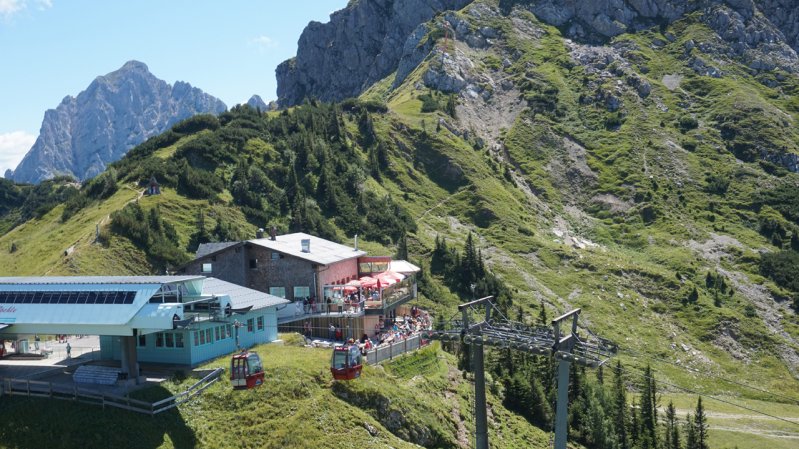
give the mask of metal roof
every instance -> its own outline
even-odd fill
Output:
[[[419,272],[420,268],[407,261],[403,260],[392,260],[389,264],[389,271],[405,274],[409,274]]]
[[[198,259],[214,253],[215,253],[233,246],[239,245],[242,242],[216,242],[214,243],[204,243],[200,244],[195,255],[195,259]]]
[[[231,307],[235,309],[244,308],[250,306],[254,309],[258,309],[285,304],[290,301],[279,297],[231,283],[215,278],[210,277],[205,279],[203,286],[203,295],[226,295],[230,297],[231,303]]]
[[[203,279],[203,276],[55,276],[49,277],[0,277],[0,285],[7,285],[11,284],[22,285],[68,285],[91,284],[169,284]]]
[[[256,239],[247,241],[251,244],[257,245],[295,257],[310,261],[322,265],[327,265],[365,255],[365,251],[356,250],[350,247],[304,233],[295,233],[291,234],[276,236],[274,241],[269,238]],[[301,242],[306,239],[310,241],[310,252],[302,252]]]

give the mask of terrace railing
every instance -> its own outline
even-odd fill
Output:
[[[422,338],[421,335],[413,335],[413,336],[378,347],[367,352],[366,357],[367,364],[373,365],[381,363],[384,361],[393,359],[408,352],[414,351],[429,344],[429,341]]]
[[[74,384],[64,384],[23,379],[4,378],[0,380],[0,395],[39,397],[79,402],[89,404],[112,407],[153,416],[171,409],[190,400],[220,379],[224,369],[218,368],[204,377],[184,391],[168,398],[153,403],[134,399],[129,396],[119,396],[99,391],[93,388]]]

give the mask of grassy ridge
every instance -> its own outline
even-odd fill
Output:
[[[378,448],[403,448],[420,447],[407,441],[427,442],[427,447],[458,447],[458,431],[463,439],[471,436],[471,388],[454,369],[454,357],[433,347],[382,366],[365,368],[361,380],[334,383],[329,372],[329,350],[299,347],[291,343],[301,341],[297,336],[287,335],[287,345],[270,344],[256,347],[264,362],[267,375],[264,385],[254,390],[234,391],[225,377],[194,400],[175,411],[152,418],[113,409],[105,410],[92,406],[34,399],[6,398],[0,403],[0,416],[4,416],[4,425],[0,429],[0,447],[32,448],[48,446],[55,440],[63,448],[96,447],[181,448],[196,447],[219,448]],[[494,413],[492,442],[500,447],[546,447],[547,437],[543,432],[504,410],[492,396],[490,402]],[[135,394],[139,399],[156,400],[182,390],[195,380],[170,381],[158,387]],[[229,359],[220,358],[202,368],[228,367]]]

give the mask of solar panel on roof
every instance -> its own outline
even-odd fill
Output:
[[[113,291],[109,292],[73,291],[65,291],[63,292],[0,292],[0,304],[133,304],[137,292],[133,291]]]

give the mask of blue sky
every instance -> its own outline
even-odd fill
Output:
[[[246,101],[252,94],[259,94],[267,102],[275,97],[276,84],[274,70],[279,63],[295,54],[297,41],[305,25],[312,20],[327,22],[330,13],[345,6],[348,0],[327,0],[255,1],[231,0],[224,2],[207,0],[0,0],[0,177],[7,168],[14,168],[34,142],[38,134],[45,110],[55,108],[66,95],[76,95],[87,87],[95,77],[116,70],[129,60],[135,59],[146,63],[153,74],[171,84],[178,80],[185,81],[219,98],[229,106]]]

